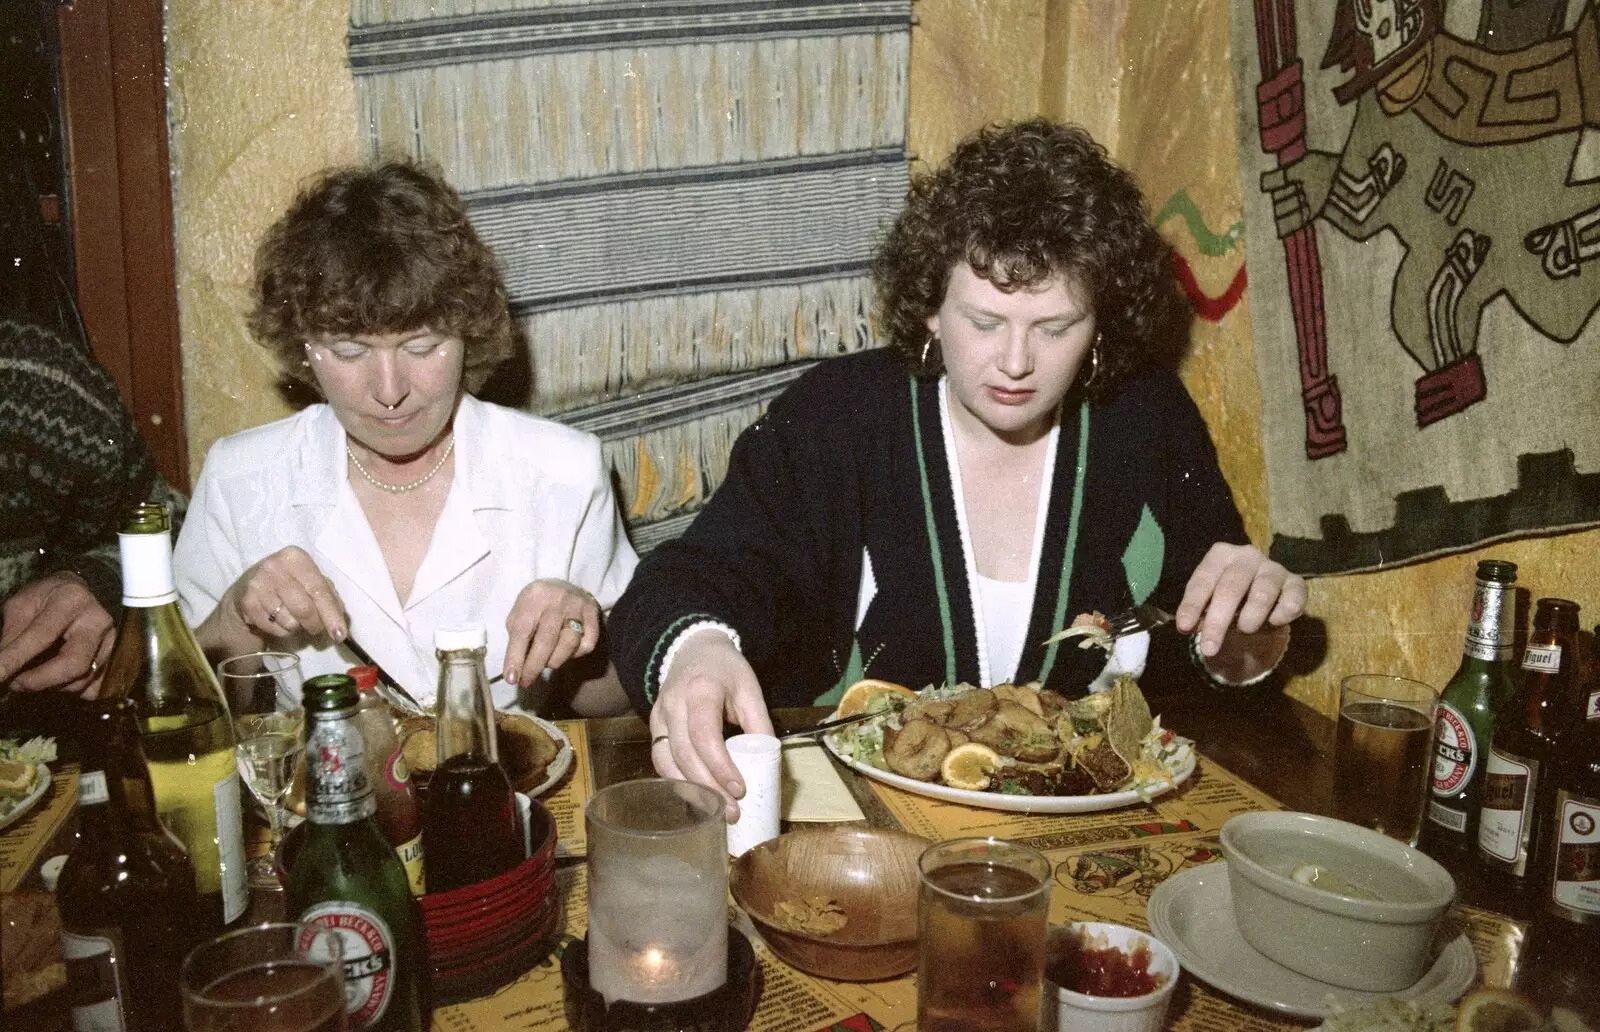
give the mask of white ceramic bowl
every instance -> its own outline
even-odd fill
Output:
[[[1338,986],[1372,992],[1398,991],[1414,984],[1433,962],[1431,948],[1438,924],[1455,896],[1452,875],[1426,855],[1376,831],[1334,819],[1304,813],[1272,812],[1237,815],[1225,823],[1221,834],[1237,926],[1246,941],[1260,953],[1295,972]],[[1363,899],[1301,884],[1290,877],[1296,866],[1316,863],[1377,898]]]
[[[1048,932],[1047,958],[1053,955],[1056,942],[1063,936],[1082,935],[1091,947],[1113,946],[1129,955],[1142,944],[1152,955],[1149,971],[1163,977],[1160,986],[1150,993],[1135,997],[1111,997],[1093,996],[1062,987],[1045,980],[1041,1032],[1158,1032],[1162,1028],[1172,992],[1178,980],[1180,969],[1176,956],[1166,945],[1150,934],[1117,924],[1094,922],[1076,922],[1068,925],[1052,925]]]

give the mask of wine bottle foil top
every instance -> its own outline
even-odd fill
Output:
[[[357,726],[349,719],[324,719],[319,715],[313,717],[307,738],[306,759],[307,778],[306,797],[308,818],[316,823],[347,823],[376,814],[376,803],[366,761],[364,742]]]

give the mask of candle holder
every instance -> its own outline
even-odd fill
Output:
[[[753,1008],[753,956],[743,935],[730,935],[727,913],[727,828],[722,797],[709,788],[683,781],[654,778],[619,783],[597,793],[586,806],[588,885],[588,934],[580,950],[569,950],[562,960],[568,1006],[575,1027],[614,1030],[743,1029]]]
[[[562,953],[561,966],[564,988],[564,1009],[569,1027],[578,1032],[741,1032],[750,1025],[759,997],[760,971],[748,938],[736,928],[730,928],[727,940],[727,978],[723,985],[702,996],[676,1002],[652,1004],[617,1000],[609,1004],[590,984],[587,940],[570,942]]]

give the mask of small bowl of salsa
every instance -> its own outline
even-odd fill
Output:
[[[1053,1009],[1046,1004],[1044,1029],[1080,1032],[1157,1032],[1162,1028],[1170,997],[1181,969],[1170,948],[1148,933],[1117,924],[1094,922],[1077,922],[1049,927],[1045,971],[1047,1001],[1052,991],[1058,1004]]]

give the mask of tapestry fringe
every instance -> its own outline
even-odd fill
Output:
[[[725,476],[734,439],[766,410],[765,401],[710,415],[701,420],[650,431],[634,437],[606,442],[603,455],[620,481],[621,507],[630,525],[646,524],[680,513],[698,510]]]

